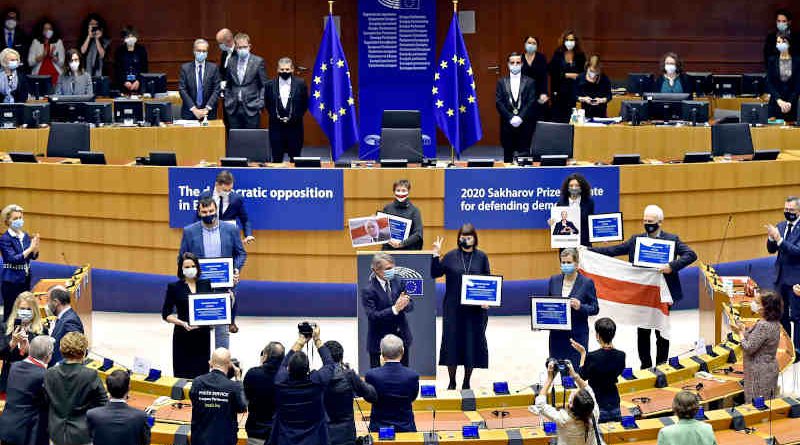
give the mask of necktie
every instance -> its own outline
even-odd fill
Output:
[[[203,95],[203,64],[198,65],[197,79],[197,83],[196,100],[195,102],[198,107],[202,106],[204,104]]]
[[[790,235],[792,231],[793,225],[793,223],[789,222],[787,225],[786,232],[784,238],[788,238]]]
[[[13,48],[13,32],[9,31],[7,31],[7,47],[9,48]]]
[[[387,281],[385,286],[385,290],[388,296],[389,295],[391,298],[391,289],[389,281]]]
[[[223,213],[223,197],[221,196],[219,196],[218,211],[218,217],[219,221],[222,221]]]
[[[238,63],[238,75],[240,83],[244,83],[244,78],[246,67],[246,60],[244,59],[240,59]]]

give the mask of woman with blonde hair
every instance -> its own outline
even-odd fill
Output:
[[[3,334],[0,338],[0,359],[4,363],[0,372],[0,393],[6,393],[8,375],[12,363],[23,360],[28,356],[30,342],[37,336],[47,334],[43,322],[38,305],[38,301],[34,294],[26,291],[21,293],[15,300],[11,311],[3,330]]]
[[[0,212],[0,220],[8,229],[0,235],[0,254],[2,258],[2,270],[0,270],[0,293],[2,293],[4,314],[3,322],[7,320],[17,297],[20,293],[30,290],[31,281],[30,262],[38,258],[39,252],[39,235],[36,234],[32,237],[23,230],[24,223],[22,206],[11,204],[3,208]]]

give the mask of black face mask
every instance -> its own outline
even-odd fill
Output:
[[[201,217],[202,222],[207,225],[213,224],[216,218],[216,215],[212,214],[213,215],[206,215]]]
[[[293,73],[282,72],[278,74],[283,80],[287,80],[291,78],[292,74]]]
[[[464,239],[459,239],[458,244],[461,249],[468,249],[473,246],[470,244]]]
[[[793,222],[797,220],[798,216],[797,214],[789,212],[784,212],[785,219],[790,222]]]
[[[644,227],[647,233],[650,234],[654,233],[658,230],[660,225],[657,223],[646,223],[645,222]]]

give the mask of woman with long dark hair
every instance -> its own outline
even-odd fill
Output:
[[[561,186],[560,197],[557,206],[576,207],[580,207],[580,244],[586,246],[592,246],[589,241],[588,216],[595,213],[595,204],[591,195],[591,186],[583,175],[579,173],[571,173],[566,177]],[[549,224],[552,225],[552,220]]]
[[[104,72],[106,56],[112,40],[108,37],[107,26],[105,21],[98,13],[89,13],[81,25],[81,36],[79,42],[81,42],[80,51],[85,58],[86,64],[86,72],[88,72],[90,77],[102,76]]]
[[[548,360],[548,379],[535,398],[535,405],[530,407],[529,410],[557,424],[558,445],[601,445],[597,422],[599,411],[593,391],[587,383],[574,369],[571,363],[567,362],[567,371],[574,380],[579,389],[569,398],[566,409],[559,409],[547,403],[547,398],[556,376],[555,360]]]
[[[572,30],[565,30],[559,39],[559,45],[552,57],[549,66],[553,96],[551,113],[553,121],[565,123],[569,121],[571,111],[575,106],[575,92],[576,82],[580,74],[585,69],[586,57],[582,49],[576,33]]]
[[[32,68],[32,74],[37,75],[47,75],[51,76],[53,86],[57,83],[58,78],[64,71],[65,51],[62,39],[60,33],[55,25],[51,20],[44,18],[35,26],[33,39],[28,54],[28,63]]]
[[[441,251],[444,239],[438,236],[433,246],[434,254],[431,271],[433,278],[446,276],[446,289],[443,305],[443,328],[439,364],[448,367],[449,381],[448,389],[455,389],[457,366],[464,366],[464,377],[462,389],[469,389],[473,368],[488,368],[488,347],[485,333],[488,321],[488,306],[473,306],[461,304],[462,275],[490,275],[490,267],[487,254],[477,249],[478,237],[475,227],[470,223],[465,223],[458,231],[458,247],[441,257]]]

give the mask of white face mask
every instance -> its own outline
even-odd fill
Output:
[[[575,47],[575,41],[570,40],[564,42],[564,45],[567,50],[573,50]]]
[[[598,76],[597,72],[589,71],[587,73],[589,78],[593,80],[597,78]]]
[[[776,46],[777,50],[782,53],[783,52],[788,51],[789,46],[787,43],[783,42],[781,43],[777,43]]]
[[[51,39],[53,36],[53,30],[45,30],[43,34],[46,39]]]
[[[134,36],[129,36],[125,38],[124,41],[127,46],[134,46],[136,43],[137,42],[137,38]]]
[[[750,308],[753,313],[757,313],[759,312],[761,308],[760,305],[757,301],[754,300],[750,302]]]
[[[190,268],[183,268],[183,273],[185,277],[189,279],[193,279],[197,277],[197,268],[192,267]]]
[[[71,61],[69,65],[72,71],[78,71],[78,70],[80,66],[80,62],[78,61]]]
[[[28,322],[32,320],[33,316],[33,311],[30,309],[18,309],[17,314],[20,319],[24,322]]]
[[[521,73],[521,65],[514,65],[510,64],[508,65],[510,73],[516,75]]]
[[[8,68],[11,70],[16,70],[19,66],[19,61],[9,61],[8,64]]]
[[[664,68],[666,73],[669,74],[673,74],[676,72],[677,68],[675,64],[665,64]]]

